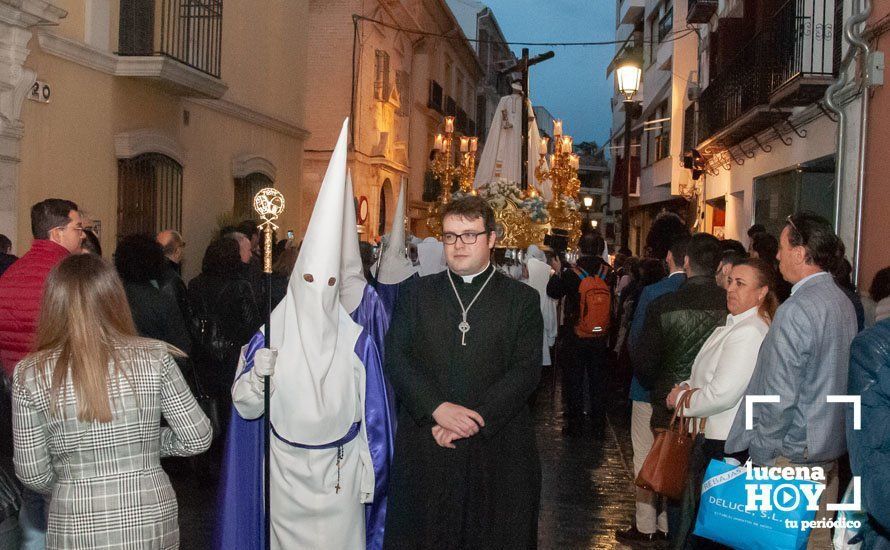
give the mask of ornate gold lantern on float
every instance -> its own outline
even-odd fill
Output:
[[[446,116],[444,120],[444,134],[436,134],[434,146],[435,155],[432,167],[433,176],[441,183],[441,191],[437,200],[429,207],[428,212],[427,226],[437,238],[441,238],[441,227],[440,214],[445,205],[452,200],[452,186],[456,176],[458,179],[460,193],[477,194],[473,187],[473,181],[475,174],[475,160],[478,147],[478,137],[460,136],[459,141],[459,148],[460,162],[455,164],[454,137],[454,116]]]
[[[581,236],[582,217],[580,213],[577,201],[581,183],[577,176],[579,165],[579,156],[573,152],[573,138],[562,134],[562,120],[554,120],[554,135],[553,152],[550,156],[549,168],[546,161],[548,145],[548,138],[541,138],[538,164],[535,170],[535,176],[540,181],[551,180],[552,198],[547,207],[550,217],[550,229],[552,233],[565,235],[568,239],[568,250],[575,251]]]

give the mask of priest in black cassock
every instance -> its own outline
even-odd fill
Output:
[[[384,547],[388,549],[535,549],[541,480],[540,464],[528,401],[540,378],[543,323],[536,290],[496,271],[489,258],[496,241],[494,214],[485,200],[470,196],[451,201],[443,211],[443,240],[448,270],[416,280],[398,300],[387,337],[385,370],[393,386],[399,408]]]

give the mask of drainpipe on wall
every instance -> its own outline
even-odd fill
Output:
[[[840,227],[842,182],[844,181],[846,134],[846,113],[843,106],[838,103],[837,93],[847,85],[847,70],[854,59],[856,50],[860,50],[863,69],[871,51],[868,45],[863,39],[858,27],[869,18],[872,8],[870,0],[854,0],[853,5],[854,12],[844,23],[844,36],[851,45],[840,65],[838,79],[827,88],[824,98],[825,106],[838,115],[836,171],[835,179],[836,183],[834,225],[837,232]],[[858,285],[859,265],[859,252],[861,236],[862,199],[864,183],[865,144],[866,136],[866,121],[868,102],[868,89],[864,86],[860,114],[860,151],[858,166],[856,200],[856,216],[853,247],[853,282]],[[861,75],[854,78],[861,80]]]

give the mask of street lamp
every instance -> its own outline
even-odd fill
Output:
[[[624,134],[624,156],[626,179],[622,195],[621,236],[621,242],[622,248],[627,248],[629,240],[629,197],[633,174],[631,166],[631,140],[632,120],[641,114],[641,105],[633,100],[634,95],[639,91],[642,74],[641,64],[636,56],[626,56],[618,65],[615,72],[619,92],[624,96],[625,123]]]
[[[641,81],[642,71],[640,66],[635,60],[628,58],[623,61],[615,70],[619,92],[625,96],[625,101],[631,101],[633,97],[639,90]]]
[[[593,197],[589,195],[587,195],[582,198],[584,206],[586,209],[590,209],[592,207],[593,203]]]

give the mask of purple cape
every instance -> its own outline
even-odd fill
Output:
[[[383,375],[383,341],[390,319],[372,285],[366,285],[361,303],[350,316],[363,329],[355,345],[355,352],[366,367],[365,419],[370,452],[375,473],[375,491],[373,503],[366,505],[366,537],[368,550],[382,549],[386,509],[386,491],[394,446],[395,420],[393,394]],[[264,550],[265,535],[263,520],[263,449],[264,439],[262,418],[251,420],[242,419],[233,406],[220,483],[218,510],[218,523],[214,539],[214,547],[220,549],[237,548],[247,550]],[[248,344],[245,353],[245,367],[241,375],[253,368],[253,357],[257,350],[263,347],[264,340],[262,332],[258,332]]]

